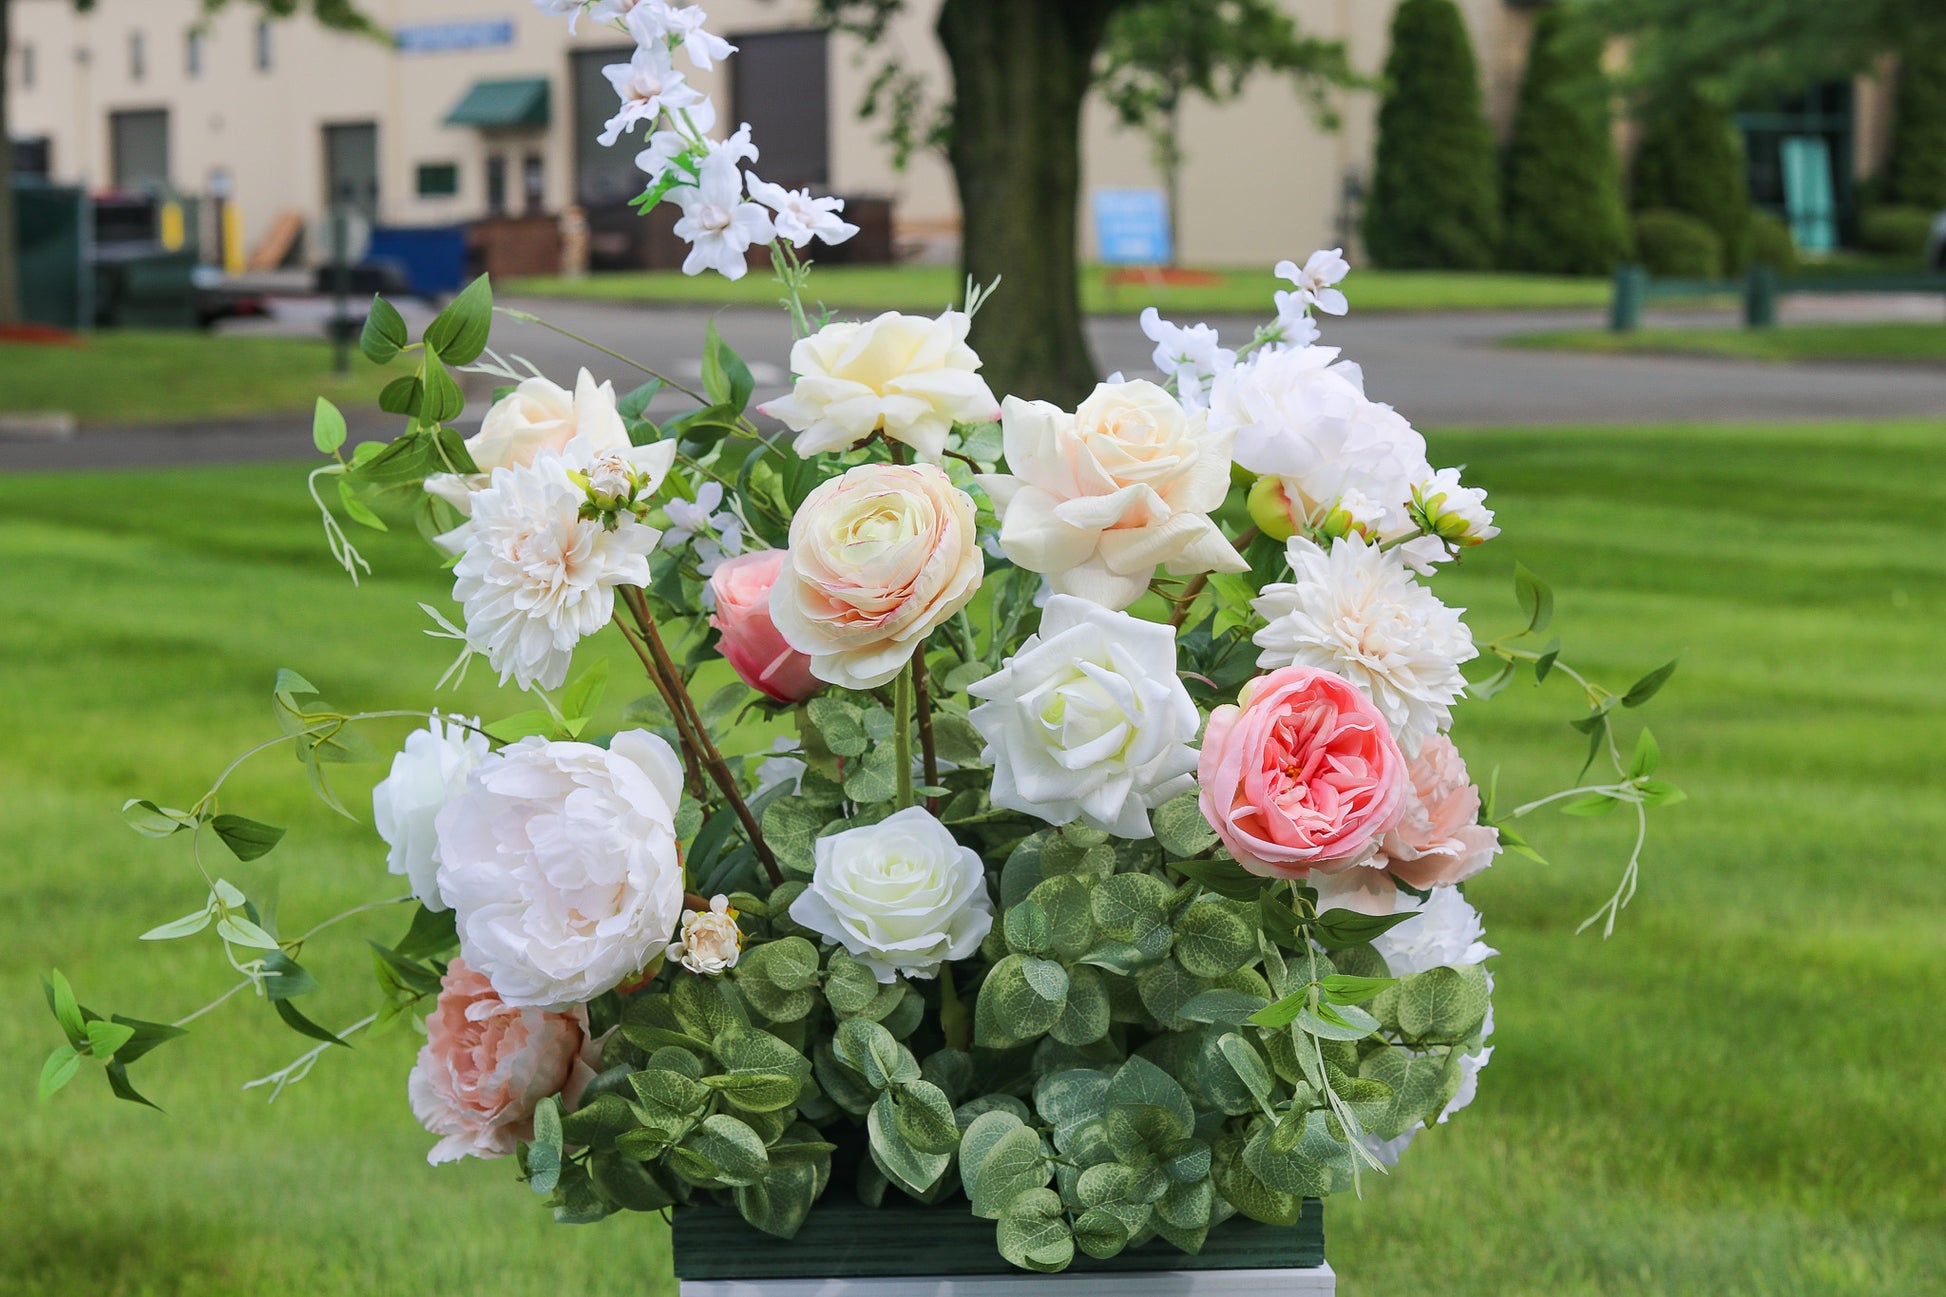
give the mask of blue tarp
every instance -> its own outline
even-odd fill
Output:
[[[458,226],[410,227],[374,226],[364,264],[390,264],[404,269],[414,295],[429,297],[457,292],[466,281],[467,249],[464,227]]]

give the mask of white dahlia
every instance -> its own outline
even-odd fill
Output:
[[[1451,704],[1465,692],[1459,665],[1478,655],[1458,609],[1449,608],[1412,579],[1396,556],[1355,538],[1338,538],[1328,553],[1303,537],[1293,537],[1287,550],[1295,581],[1267,586],[1252,605],[1269,623],[1255,634],[1261,668],[1272,669],[1299,664],[1334,672],[1354,682],[1374,701],[1403,751],[1416,752],[1427,738],[1449,725]]]
[[[575,645],[611,619],[616,586],[649,584],[649,556],[662,534],[616,504],[633,504],[654,491],[674,452],[673,441],[625,451],[593,456],[575,443],[564,457],[545,452],[529,465],[495,469],[487,486],[473,494],[470,521],[439,538],[439,544],[462,556],[455,568],[454,599],[462,604],[469,648],[485,654],[503,682],[513,678],[520,687],[558,688],[566,678]],[[605,518],[583,518],[585,505],[607,509]]]

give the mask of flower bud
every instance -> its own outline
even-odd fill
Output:
[[[1295,533],[1297,524],[1293,516],[1292,504],[1281,478],[1274,476],[1262,476],[1251,486],[1247,498],[1247,510],[1253,522],[1261,533],[1280,543],[1286,541]]]

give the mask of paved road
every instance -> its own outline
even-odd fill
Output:
[[[1759,421],[1946,414],[1946,366],[1835,364],[1780,365],[1732,360],[1523,352],[1496,345],[1511,333],[1599,324],[1595,311],[1374,315],[1327,322],[1326,340],[1363,365],[1372,397],[1390,402],[1421,427],[1628,423],[1688,420]],[[227,462],[310,456],[308,420],[295,417],[160,429],[86,430],[68,440],[0,440],[0,471]],[[532,301],[512,303],[693,385],[699,378],[698,353],[709,313],[699,309]],[[495,349],[529,359],[558,381],[568,381],[580,364],[626,389],[635,378],[628,366],[539,326],[505,318],[494,328]],[[783,312],[740,308],[716,313],[720,332],[752,364],[761,400],[782,390],[791,339]],[[1938,298],[1787,301],[1785,318],[1942,318]],[[1150,346],[1133,320],[1103,318],[1090,321],[1089,335],[1104,370],[1147,371]],[[243,324],[238,331],[313,332],[321,325],[321,305],[292,302],[277,320]],[[1729,322],[1728,314],[1687,312],[1652,316],[1650,322]],[[353,435],[386,436],[389,423],[355,420]],[[1218,322],[1227,337],[1248,337],[1250,321]]]

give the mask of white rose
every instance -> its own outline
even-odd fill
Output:
[[[673,818],[682,793],[682,770],[673,749],[660,737],[636,729],[616,735],[609,749],[530,737],[497,752],[471,773],[465,790],[438,815],[439,891],[456,912],[462,953],[468,965],[485,975],[504,1002],[520,1007],[582,1004],[632,976],[666,947],[682,913],[683,879]]]
[[[1148,810],[1193,786],[1198,757],[1193,745],[1201,716],[1178,676],[1173,630],[1058,593],[1049,599],[1038,635],[1029,638],[1001,671],[972,685],[968,692],[987,701],[972,710],[969,718],[988,743],[986,756],[995,766],[991,797],[994,805],[1030,813],[1058,826],[1078,820],[1127,840],[1153,836]]]
[[[426,478],[425,490],[454,505],[462,514],[471,513],[471,494],[487,486],[494,468],[526,467],[545,451],[561,453],[579,436],[593,458],[631,448],[626,425],[618,411],[616,394],[610,382],[596,383],[586,368],[580,370],[573,393],[538,375],[524,381],[489,409],[478,432],[465,443],[480,473],[472,475],[440,474]]]
[[[1009,396],[1003,408],[1005,458],[1011,473],[980,478],[1002,516],[1000,543],[1007,556],[1022,567],[1045,574],[1056,592],[1075,595],[1111,609],[1125,608],[1143,594],[1159,565],[1176,574],[1246,571],[1247,565],[1207,516],[1222,504],[1230,484],[1231,434],[1208,431],[1202,412],[1191,414],[1155,383],[1137,381],[1100,385],[1072,416],[1045,402],[1024,402]]]
[[[943,963],[972,956],[992,927],[993,911],[979,854],[958,844],[940,821],[919,807],[898,812],[879,823],[830,835],[816,841],[814,880],[790,907],[791,919],[839,944],[888,984],[901,972],[909,977],[933,977]]]
[[[693,973],[710,976],[718,975],[734,967],[738,962],[742,946],[742,935],[737,923],[738,911],[731,907],[726,896],[718,894],[710,902],[710,909],[703,911],[691,910],[683,915],[680,938],[668,947],[665,955]]]
[[[379,835],[388,845],[389,872],[408,877],[412,892],[429,910],[448,910],[435,882],[440,857],[434,821],[445,804],[464,789],[468,774],[490,755],[490,741],[477,730],[477,717],[463,724],[434,715],[427,726],[411,733],[392,762],[388,776],[373,789],[374,824]]]
[[[860,465],[812,490],[792,520],[786,560],[769,594],[772,621],[788,645],[811,658],[811,671],[818,679],[850,689],[872,689],[896,677],[929,632],[971,601],[982,581],[985,565],[975,537],[975,503],[932,465],[874,464]]]
[[[914,448],[924,459],[939,461],[953,423],[991,421],[1000,415],[992,390],[976,372],[983,362],[965,342],[971,321],[963,312],[947,311],[936,319],[887,312],[868,322],[836,322],[793,344],[790,366],[797,379],[790,393],[759,408],[798,433],[794,445],[802,456],[845,450],[877,432]]]

